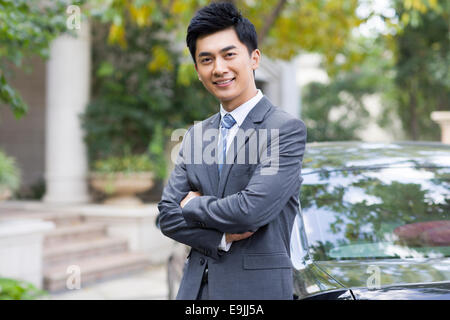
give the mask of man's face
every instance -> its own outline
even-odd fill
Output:
[[[234,29],[230,28],[209,35],[198,38],[196,44],[196,68],[199,78],[209,92],[219,99],[226,110],[230,112],[237,107],[255,96],[257,92],[252,71],[258,68],[260,57],[260,53],[258,49],[254,50],[250,56],[247,47],[239,39]]]

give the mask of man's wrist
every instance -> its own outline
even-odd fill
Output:
[[[187,205],[190,201],[194,199],[196,197],[192,197],[190,198],[184,202],[184,203],[183,207]]]
[[[221,243],[219,245],[219,249],[223,251],[229,251],[229,250],[231,246],[232,242],[229,242],[229,244],[226,240],[226,234],[224,233],[222,237]]]

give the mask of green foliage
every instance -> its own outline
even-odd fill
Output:
[[[106,159],[102,160],[97,160],[94,164],[94,171],[100,173],[109,173],[122,172],[126,173],[143,172],[153,171],[153,165],[149,158],[146,154],[141,155],[132,155],[121,157],[110,157]]]
[[[259,36],[259,45],[262,50],[263,54],[275,59],[290,59],[294,57],[302,50],[321,52],[326,58],[326,67],[331,66],[336,57],[343,49],[352,29],[364,21],[356,15],[358,0],[341,0],[327,1],[305,0],[300,1],[270,0],[251,1],[243,0],[233,0],[236,6],[254,24]],[[143,28],[159,24],[165,33],[171,35],[175,39],[183,44],[186,34],[186,29],[190,20],[198,9],[212,2],[212,0],[133,0],[129,1],[115,0],[110,1],[96,0],[91,11],[104,22],[111,23],[108,38],[110,42],[126,48],[128,44],[127,37],[130,27],[136,25]],[[194,81],[185,76],[184,70],[191,62],[184,59],[180,73],[181,81]],[[168,63],[156,63],[156,67],[165,67]]]
[[[360,117],[349,117],[348,114],[351,113],[356,114],[363,110],[359,104],[355,105],[345,105],[339,95],[339,86],[336,82],[329,85],[317,83],[313,83],[308,86],[307,91],[304,96],[302,112],[302,117],[308,129],[307,142],[322,141],[333,141],[356,140],[356,130],[360,129],[363,125]],[[330,119],[331,112],[345,107],[345,110],[339,112],[338,119]]]
[[[0,71],[0,101],[10,106],[11,109],[16,118],[20,118],[28,111],[28,107],[23,101],[19,93],[12,87],[8,83],[5,77]]]
[[[31,300],[41,298],[47,294],[46,292],[37,288],[32,284],[28,282],[13,279],[5,278],[0,278],[0,300]]]
[[[27,107],[16,90],[8,84],[7,79],[11,70],[11,65],[18,67],[22,67],[22,63],[26,58],[36,54],[46,58],[49,53],[48,48],[50,43],[57,35],[65,30],[66,26],[65,21],[66,17],[65,12],[65,8],[66,2],[61,0],[51,1],[51,5],[45,5],[41,2],[22,0],[0,0],[0,102],[9,105],[17,119],[26,113]]]
[[[302,116],[308,128],[308,141],[330,141],[353,140],[357,139],[357,131],[363,129],[370,118],[364,98],[371,94],[388,92],[392,91],[393,81],[392,67],[394,63],[393,59],[386,53],[385,44],[381,39],[373,39],[355,38],[347,45],[345,50],[349,55],[353,54],[364,57],[359,64],[353,66],[345,72],[346,67],[342,67],[341,72],[337,72],[335,76],[330,78],[330,82],[326,84],[316,83],[311,83],[304,89],[302,103]],[[338,69],[347,64],[348,60],[344,58],[341,63],[337,63],[333,68]]]
[[[380,16],[387,24],[389,28],[387,32],[379,34],[372,39],[353,39],[347,42],[342,51],[343,55],[326,69],[330,77],[330,83],[326,85],[313,84],[305,90],[304,97],[303,116],[308,126],[308,141],[314,141],[355,139],[357,130],[364,130],[364,125],[370,118],[362,99],[364,95],[376,93],[381,98],[382,108],[381,118],[375,119],[382,127],[392,127],[392,118],[400,118],[405,132],[411,140],[439,140],[440,131],[438,125],[431,120],[430,114],[436,110],[450,110],[450,74],[448,66],[450,59],[449,15],[450,4],[444,1],[397,1],[393,2],[394,15],[390,18]]]
[[[0,190],[6,187],[11,191],[15,191],[19,188],[20,184],[20,172],[18,168],[15,163],[14,159],[8,156],[0,150]]]
[[[157,29],[151,28],[140,30],[135,28],[127,34],[128,48],[125,50],[117,46],[111,46],[105,43],[106,33],[105,27],[99,23],[94,23],[93,62],[93,66],[96,73],[93,84],[93,98],[82,117],[83,126],[86,132],[85,138],[87,145],[91,162],[113,156],[119,157],[131,154],[141,154],[147,151],[149,143],[152,139],[156,127],[164,112],[168,109],[170,101],[170,77],[162,73],[151,73],[147,68],[148,59],[151,58],[151,48],[155,45],[160,45],[160,41],[155,39],[154,35]]]
[[[300,1],[287,1],[285,6],[273,25],[267,37],[262,44],[263,51],[270,57],[288,60],[294,57],[301,51],[317,52],[324,55],[324,65],[327,70],[332,66],[337,57],[342,51],[351,37],[351,30],[365,21],[356,15],[356,11],[358,4],[358,0],[341,0],[327,1],[304,0]],[[279,0],[251,1],[237,1],[246,11],[250,12],[250,20],[255,22],[258,32],[264,29],[267,19],[273,12]],[[351,62],[357,64],[357,59]]]
[[[415,23],[410,23],[393,38],[396,44],[396,74],[395,81],[396,87],[395,110],[402,120],[403,126],[411,139],[418,140],[438,140],[440,135],[439,126],[430,119],[431,112],[437,110],[450,110],[450,73],[449,69],[450,55],[450,41],[449,32],[450,6],[448,1],[441,1],[442,7],[447,6],[447,10],[436,11],[428,10],[416,13]],[[400,16],[407,14],[408,10],[403,2],[397,1],[397,11]]]

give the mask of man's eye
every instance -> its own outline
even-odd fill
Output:
[[[210,62],[211,59],[209,58],[203,58],[202,60],[201,58],[201,63],[206,63]]]
[[[228,54],[227,52],[226,57],[230,57],[235,55],[235,53],[231,52],[229,53]]]

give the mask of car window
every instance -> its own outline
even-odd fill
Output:
[[[440,166],[422,166],[402,163],[392,167],[350,168],[332,171],[326,170],[319,170],[303,175],[304,180],[301,190],[300,198],[304,228],[307,238],[310,253],[315,260],[374,258],[417,258],[450,256],[450,167]]]

